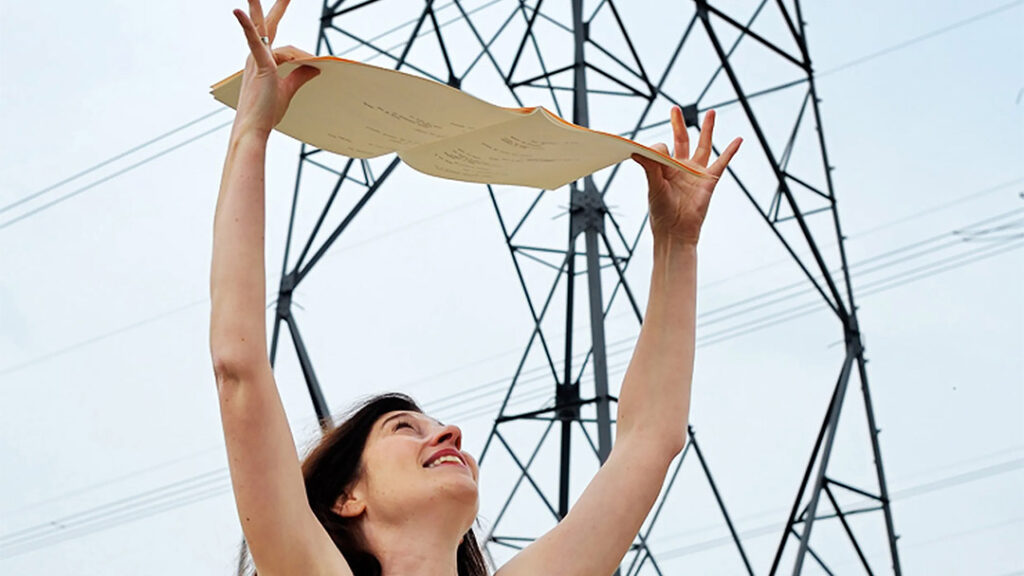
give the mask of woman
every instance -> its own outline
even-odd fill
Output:
[[[233,487],[243,531],[259,575],[406,576],[482,576],[487,573],[471,529],[478,507],[478,468],[473,458],[461,450],[461,430],[426,417],[407,396],[389,395],[372,400],[324,439],[304,464],[300,465],[267,356],[264,305],[264,166],[266,141],[297,90],[319,72],[309,67],[298,68],[285,78],[277,78],[276,64],[306,55],[290,47],[272,52],[270,46],[288,1],[278,0],[265,18],[258,0],[249,0],[250,15],[235,10],[250,48],[220,189],[215,219],[211,283],[211,348]],[[497,570],[496,576],[580,575],[610,574],[616,569],[657,497],[669,465],[685,444],[694,350],[696,250],[700,229],[717,179],[696,176],[634,156],[646,171],[654,246],[654,264],[646,318],[619,396],[616,443],[609,457],[567,516],[554,528]],[[714,112],[708,112],[692,162],[706,167],[710,157]],[[675,159],[687,159],[689,143],[679,108],[671,111]],[[720,176],[741,142],[737,138],[706,171]],[[655,146],[668,155],[667,145]]]

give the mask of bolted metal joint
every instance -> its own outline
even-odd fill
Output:
[[[571,234],[573,238],[588,230],[594,230],[600,233],[604,233],[604,223],[605,215],[608,211],[602,197],[588,177],[587,182],[582,190],[572,186],[570,204]]]
[[[282,279],[277,300],[277,305],[276,309],[277,317],[283,319],[289,317],[293,292],[296,285],[296,274],[293,272],[284,276]]]
[[[579,382],[558,386],[556,392],[556,416],[559,420],[566,421],[578,420],[580,416],[580,397]]]
[[[698,109],[696,103],[681,107],[681,109],[685,125],[688,127],[692,127],[699,128]]]

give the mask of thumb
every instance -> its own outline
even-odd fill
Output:
[[[638,154],[632,154],[631,158],[639,164],[641,165],[645,172],[649,182],[658,178],[661,176],[661,164],[642,156]]]
[[[311,66],[302,66],[289,73],[284,82],[284,89],[289,100],[293,97],[296,92],[306,83],[315,77],[320,74],[320,70]]]

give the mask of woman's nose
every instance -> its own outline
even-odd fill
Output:
[[[432,445],[438,445],[448,443],[452,444],[457,449],[461,450],[461,439],[462,435],[461,430],[458,426],[452,425],[446,425],[441,428],[435,436]]]

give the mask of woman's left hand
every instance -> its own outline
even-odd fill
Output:
[[[312,55],[291,46],[273,50],[271,46],[275,38],[279,23],[288,5],[290,0],[276,0],[268,15],[264,17],[260,0],[248,0],[250,13],[246,15],[242,10],[233,10],[234,14],[242,28],[250,49],[243,74],[233,134],[237,136],[251,131],[265,139],[283,117],[295,93],[307,82],[319,74],[319,70],[311,66],[301,66],[283,78],[279,78],[277,72],[278,65],[292,60],[308,58]]]
[[[732,141],[721,155],[708,167],[711,151],[715,112],[708,111],[704,119],[697,148],[689,159],[689,139],[680,108],[674,106],[670,114],[674,137],[674,150],[671,156],[676,159],[696,163],[716,178],[696,175],[681,169],[672,168],[635,154],[631,157],[644,168],[648,181],[648,192],[651,226],[656,242],[670,241],[696,245],[713,191],[727,165],[740,146],[742,139],[738,138]],[[668,155],[669,151],[665,144],[659,142],[651,148]]]

